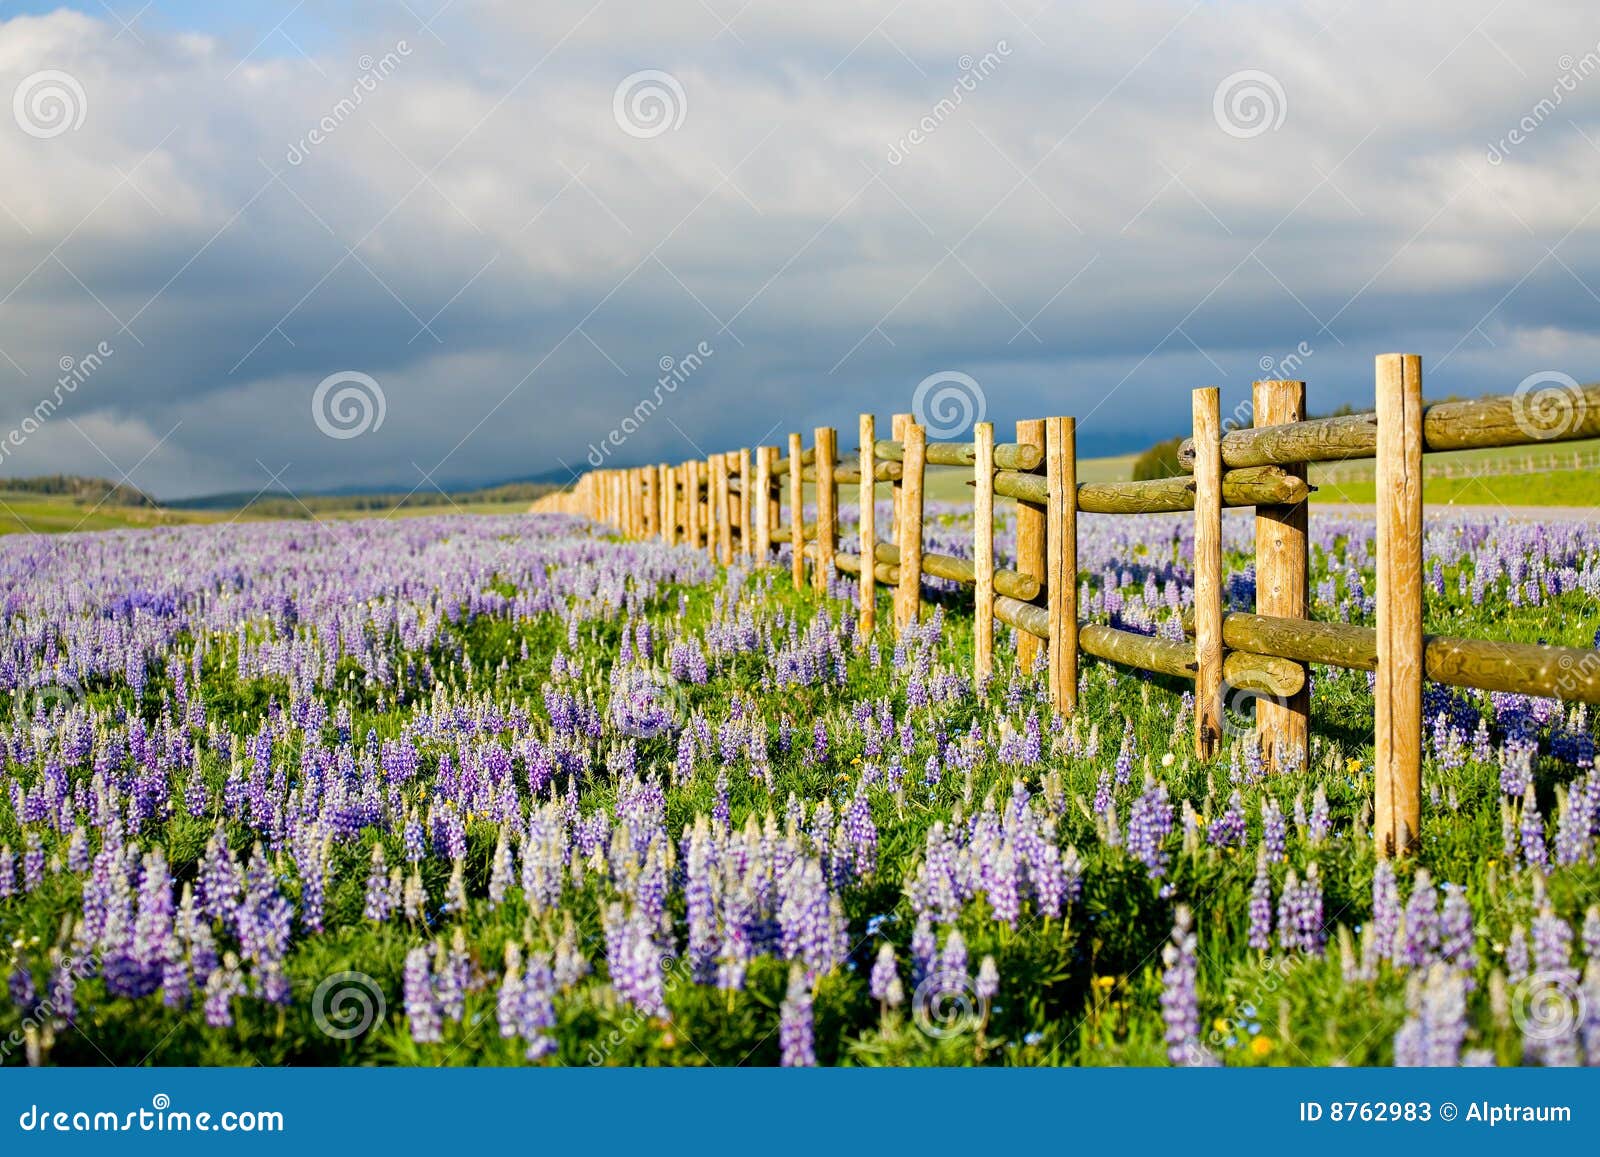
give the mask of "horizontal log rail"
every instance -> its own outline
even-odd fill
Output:
[[[1029,444],[1001,443],[993,447],[995,468],[1025,471],[1034,470],[1044,462],[1043,448]],[[976,443],[930,442],[926,446],[926,461],[927,465],[972,467],[976,460]],[[898,463],[902,460],[903,450],[900,441],[880,440],[874,443],[874,457]]]
[[[1587,386],[1573,392],[1556,388],[1547,407],[1536,394],[1443,402],[1424,408],[1422,419],[1423,448],[1426,453],[1543,443],[1600,437],[1600,386]],[[1377,452],[1377,416],[1374,411],[1272,426],[1232,430],[1221,437],[1223,465],[1232,468],[1373,458]],[[1186,439],[1180,447],[1179,461],[1186,470],[1193,470],[1194,440]]]
[[[1082,483],[1078,485],[1077,510],[1086,513],[1120,514],[1185,512],[1195,508],[1195,483],[1192,477],[1173,478],[1123,483]],[[1295,505],[1305,500],[1313,489],[1303,480],[1276,466],[1230,471],[1223,477],[1223,506],[1246,507],[1265,505]],[[1043,505],[1048,501],[1047,479],[1042,475],[1000,470],[995,476],[994,488],[996,494]]]
[[[1193,681],[1197,672],[1193,646],[1176,641],[1147,636],[1095,623],[1079,623],[1079,649],[1085,654],[1137,669]],[[1288,698],[1304,687],[1304,671],[1298,664],[1276,656],[1234,650],[1224,660],[1223,675],[1228,687]],[[1048,638],[1048,610],[1004,595],[997,596],[993,612],[998,620],[1040,638]]]
[[[1600,704],[1600,651],[1558,646],[1493,641],[1450,636],[1424,636],[1424,673],[1433,682],[1488,691],[1500,691]],[[1223,639],[1226,646],[1300,662],[1372,671],[1378,668],[1377,633],[1374,628],[1350,624],[1273,617],[1234,611],[1224,616]],[[1184,615],[1185,630],[1192,631],[1192,616]]]

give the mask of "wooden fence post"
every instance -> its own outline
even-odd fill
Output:
[[[658,522],[659,502],[655,471],[653,467],[639,467],[639,481],[641,500],[641,536],[647,538],[656,536],[659,532]]]
[[[973,428],[975,445],[974,466],[974,565],[975,579],[974,636],[974,685],[981,689],[991,676],[993,667],[994,607],[994,435],[992,422],[977,422]]]
[[[1222,637],[1221,463],[1220,393],[1216,386],[1194,390],[1192,400],[1195,494],[1194,550],[1196,643],[1195,748],[1197,757],[1210,760],[1219,752],[1223,735],[1222,671],[1224,659]]]
[[[1308,509],[1305,501],[1293,506],[1257,506],[1255,519],[1256,611],[1264,615],[1297,619],[1309,618],[1308,579]],[[1309,684],[1285,701],[1262,695],[1255,701],[1255,724],[1266,767],[1273,772],[1293,766],[1306,768],[1309,757]],[[1272,380],[1253,383],[1253,425],[1257,427],[1281,425],[1305,421],[1306,389],[1304,381]],[[1308,469],[1302,464],[1282,467],[1286,473],[1305,481]]]
[[[858,519],[860,562],[858,596],[859,606],[858,633],[865,644],[875,630],[875,603],[876,599],[875,554],[876,540],[875,511],[875,419],[873,414],[862,414],[859,418],[858,466],[860,474],[858,489],[859,515]]]
[[[739,503],[739,518],[738,522],[740,546],[740,552],[748,557],[753,555],[752,534],[753,497],[754,491],[751,478],[751,452],[747,447],[738,451]]]
[[[1048,659],[1051,702],[1060,715],[1070,715],[1076,708],[1078,673],[1077,542],[1077,493],[1074,418],[1057,416],[1046,421],[1048,509],[1046,594],[1050,631]]]
[[[837,436],[834,428],[818,427],[814,432],[817,520],[817,550],[813,580],[816,591],[825,595],[833,574],[833,564],[837,538],[837,495],[834,473],[837,454]]]
[[[1045,510],[1021,500],[1015,502],[1017,569],[1020,573],[1036,579],[1042,584],[1047,580],[1047,515]],[[1017,664],[1024,677],[1032,675],[1040,650],[1040,640],[1028,631],[1018,631]],[[1030,445],[1045,449],[1046,437],[1045,422],[1041,420],[1025,420],[1016,423],[1016,439],[1019,444]]]
[[[730,499],[729,455],[722,453],[713,456],[713,474],[715,485],[716,522],[718,532],[715,556],[724,566],[732,564],[732,503]]]
[[[908,422],[902,436],[902,476],[901,508],[897,522],[899,553],[899,582],[897,592],[896,619],[897,628],[902,630],[918,621],[921,607],[923,493],[924,487],[926,440],[924,426]]]
[[[756,479],[753,493],[755,549],[758,565],[766,566],[771,550],[772,512],[770,501],[773,480],[772,466],[776,456],[776,447],[758,446],[755,452]]]
[[[1380,856],[1402,855],[1415,847],[1420,831],[1420,787],[1423,665],[1423,606],[1422,393],[1421,358],[1416,355],[1388,354],[1376,358],[1377,448],[1377,584],[1377,665],[1375,695],[1375,781],[1376,841]]]
[[[904,477],[893,481],[891,488],[892,516],[895,522],[893,541],[899,543],[898,525],[900,517]],[[906,413],[898,413],[891,416],[891,436],[894,441],[903,443],[906,429],[913,421],[913,415]]]
[[[803,484],[802,447],[801,435],[797,432],[789,435],[789,477],[791,544],[792,556],[791,565],[793,586],[796,591],[802,590],[804,583]]]
[[[699,549],[701,526],[700,521],[698,463],[694,460],[689,460],[681,465],[683,480],[683,496],[685,519],[686,544],[692,549]]]

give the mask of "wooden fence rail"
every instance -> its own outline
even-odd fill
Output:
[[[1375,671],[1375,835],[1381,855],[1410,852],[1419,840],[1423,681],[1600,704],[1600,652],[1423,635],[1423,462],[1426,453],[1600,437],[1600,386],[1571,392],[1559,421],[1528,411],[1521,395],[1422,405],[1422,363],[1416,355],[1388,354],[1376,359],[1376,411],[1308,421],[1304,381],[1260,381],[1253,389],[1253,427],[1223,430],[1216,389],[1193,391],[1193,435],[1180,449],[1183,477],[1113,484],[1077,482],[1074,420],[1065,416],[1019,422],[1012,442],[996,442],[992,424],[978,423],[971,442],[931,442],[910,414],[894,415],[891,440],[878,439],[874,416],[861,415],[855,454],[840,459],[834,429],[818,428],[808,449],[799,432],[788,435],[786,456],[770,445],[672,465],[594,471],[534,508],[583,514],[630,537],[651,537],[700,549],[727,566],[737,557],[766,566],[778,546],[788,544],[793,587],[826,592],[835,575],[856,576],[862,639],[875,631],[878,588],[890,587],[897,630],[919,620],[924,575],[972,587],[975,609],[973,672],[979,682],[993,675],[995,621],[1016,629],[1016,663],[1031,672],[1043,656],[1052,703],[1064,716],[1076,710],[1079,653],[1195,683],[1195,749],[1209,759],[1223,748],[1226,696],[1241,691],[1256,698],[1255,739],[1271,769],[1305,764],[1309,741],[1309,663]],[[1185,619],[1189,643],[1079,621],[1078,514],[1194,513],[1195,606]],[[1307,518],[1309,464],[1376,458],[1376,628],[1309,620]],[[924,475],[929,465],[972,469],[974,536],[971,560],[924,550]],[[1256,613],[1224,613],[1221,512],[1229,506],[1255,509]],[[995,498],[1016,500],[1015,568],[997,567],[994,548]],[[854,486],[860,514],[856,550],[840,549],[838,509],[843,486]],[[878,525],[876,485],[891,486],[891,526]],[[815,522],[804,521],[806,484],[814,486]]]

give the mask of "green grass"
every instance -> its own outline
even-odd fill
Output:
[[[1458,478],[1438,477],[1425,479],[1423,489],[1424,503],[1430,506],[1464,505],[1517,507],[1524,506],[1594,507],[1600,504],[1600,468],[1520,474],[1486,475]],[[1321,483],[1312,500],[1319,503],[1373,504],[1376,498],[1376,484],[1370,480],[1339,483]]]

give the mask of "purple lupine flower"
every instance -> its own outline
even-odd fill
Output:
[[[1207,831],[1206,839],[1209,845],[1221,849],[1243,847],[1246,839],[1246,823],[1240,793],[1235,790],[1230,796],[1226,809],[1213,822]]]
[[[1521,849],[1524,860],[1532,866],[1546,869],[1549,865],[1549,855],[1546,845],[1543,819],[1538,806],[1533,787],[1530,783],[1524,794],[1520,827]]]
[[[425,945],[410,949],[406,958],[402,984],[404,1004],[412,1038],[417,1043],[437,1043],[443,1040],[442,1020],[430,969],[430,951]]]
[[[1248,908],[1249,922],[1248,944],[1258,951],[1270,951],[1273,919],[1272,888],[1266,852],[1263,847],[1258,853],[1256,871],[1251,889]]]
[[[1442,964],[1435,964],[1424,973],[1414,974],[1408,988],[1407,1002],[1410,1015],[1394,1038],[1395,1065],[1401,1067],[1430,1067],[1455,1066],[1461,1063],[1461,1050],[1468,1031],[1466,1012],[1466,977]]]
[[[1163,843],[1172,831],[1173,811],[1165,784],[1147,777],[1144,790],[1131,806],[1126,845],[1130,853],[1144,865],[1150,879],[1158,879],[1166,873],[1167,856]]]
[[[886,1002],[891,985],[897,981],[897,966],[893,945],[887,942],[881,944],[870,974],[869,989],[871,996],[881,1002]]]
[[[1274,798],[1265,796],[1261,805],[1261,813],[1263,825],[1263,836],[1262,845],[1269,860],[1276,862],[1286,862],[1287,823],[1280,806]]]
[[[787,994],[780,1007],[780,1036],[781,1064],[786,1067],[813,1067],[817,1064],[814,1047],[813,1000],[805,970],[798,965],[793,965],[790,972]]]
[[[976,994],[982,1001],[989,1002],[998,994],[1000,979],[997,966],[992,955],[985,955],[981,961],[975,987]]]
[[[1323,786],[1318,784],[1313,794],[1313,800],[1307,828],[1307,839],[1310,847],[1318,847],[1328,839],[1332,829],[1331,812]]]
[[[1197,938],[1193,930],[1191,913],[1186,905],[1177,905],[1170,943],[1162,949],[1163,968],[1160,1003],[1169,1063],[1187,1067],[1208,1066],[1216,1063],[1199,1039],[1200,1024],[1196,960]]]

